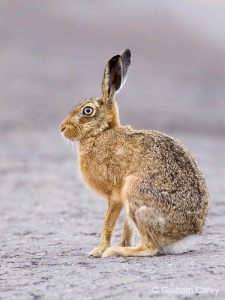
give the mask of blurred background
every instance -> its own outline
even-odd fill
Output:
[[[27,0],[0,0],[0,129],[2,133],[15,133],[29,137],[36,132],[48,135],[51,131],[59,135],[59,124],[66,116],[72,107],[85,98],[99,96],[104,67],[110,57],[129,47],[132,52],[132,64],[126,85],[117,97],[122,124],[129,124],[136,128],[154,129],[170,133],[204,135],[223,138],[225,129],[225,0],[163,0],[159,1],[147,0],[82,1],[70,0],[41,0],[37,1]]]
[[[137,299],[137,292],[142,296],[149,288],[148,276],[153,275],[154,286],[183,286],[183,281],[189,286],[224,287],[224,265],[225,229],[224,225],[225,161],[225,0],[81,0],[0,0],[0,221],[0,244],[2,295],[3,299],[38,299],[45,295],[47,299],[74,299],[63,295],[73,292],[78,299],[90,299],[90,294],[102,299],[117,299],[128,284],[134,292],[128,299]],[[137,129],[154,129],[177,137],[190,149],[199,162],[208,183],[211,201],[210,211],[200,247],[201,252],[191,253],[186,264],[180,263],[184,258],[174,258],[165,273],[165,259],[158,256],[150,271],[149,263],[144,267],[144,261],[130,265],[107,261],[96,262],[86,256],[98,244],[107,202],[85,190],[77,175],[78,164],[74,161],[70,143],[62,139],[59,126],[61,122],[75,105],[87,98],[100,96],[103,73],[107,60],[129,47],[132,52],[132,63],[126,84],[117,96],[122,125],[128,124]],[[113,244],[119,243],[124,211],[118,221]],[[139,277],[141,267],[143,276]],[[128,266],[131,272],[127,273]]]

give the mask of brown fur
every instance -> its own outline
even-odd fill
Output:
[[[208,193],[203,173],[200,170],[196,161],[187,148],[177,140],[165,134],[156,131],[134,130],[129,126],[124,127],[120,125],[115,97],[116,93],[124,83],[130,63],[130,51],[126,50],[112,58],[108,63],[105,70],[102,86],[102,97],[89,99],[75,107],[61,125],[61,129],[65,137],[73,141],[79,141],[79,162],[81,173],[85,182],[92,188],[108,199],[108,208],[103,228],[100,245],[91,251],[90,255],[98,257],[115,255],[128,256],[149,256],[157,254],[159,249],[178,241],[189,235],[200,233],[203,229],[209,205]],[[123,207],[127,209],[127,216],[125,220],[120,245],[116,247],[110,247],[111,238],[118,217]],[[140,234],[140,245],[136,247],[131,247],[132,239],[132,227],[130,223],[134,224]],[[88,106],[94,110],[90,116],[83,116],[83,108]]]

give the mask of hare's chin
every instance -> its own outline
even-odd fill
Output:
[[[63,138],[64,139],[68,141],[68,140],[72,142],[74,142],[78,141],[78,139],[70,137],[64,135],[64,133],[61,134],[61,135]]]

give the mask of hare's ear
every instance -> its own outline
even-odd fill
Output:
[[[111,58],[106,66],[103,79],[102,86],[102,92],[104,99],[113,99],[115,93],[119,91],[125,83],[130,63],[130,61],[131,53],[129,49],[125,49],[120,55],[117,55]]]
[[[131,63],[131,51],[128,49],[126,49],[120,53],[120,55],[122,58],[122,68],[123,72],[122,76],[122,80],[120,88],[121,89],[125,83],[127,78],[128,74],[129,67]]]

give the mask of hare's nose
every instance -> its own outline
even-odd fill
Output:
[[[65,124],[61,124],[61,132],[62,132],[66,129],[66,125]]]

